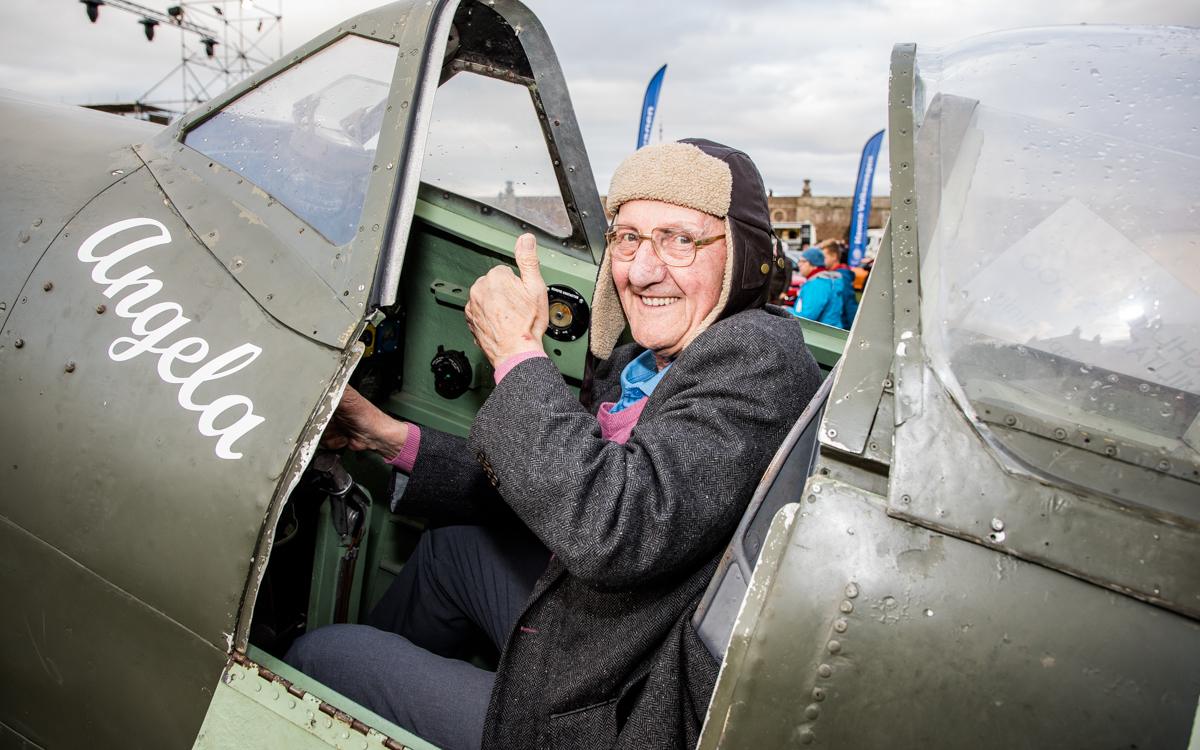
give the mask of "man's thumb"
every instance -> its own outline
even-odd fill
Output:
[[[523,285],[528,289],[544,286],[544,282],[541,276],[535,237],[531,234],[527,233],[518,237],[515,247],[515,257]]]

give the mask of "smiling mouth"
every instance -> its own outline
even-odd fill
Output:
[[[680,300],[680,297],[649,297],[639,295],[639,298],[644,305],[658,307],[670,305]]]

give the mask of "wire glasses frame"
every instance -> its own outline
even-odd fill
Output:
[[[694,262],[698,250],[725,238],[725,234],[696,239],[689,232],[675,228],[654,228],[649,235],[644,235],[627,226],[610,226],[605,234],[606,246],[615,259],[628,262],[634,258],[643,240],[649,240],[656,255],[665,265],[676,267],[688,267]]]

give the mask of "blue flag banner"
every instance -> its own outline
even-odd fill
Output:
[[[872,136],[866,143],[862,151],[852,205],[852,214],[848,260],[849,266],[859,266],[862,262],[868,241],[867,232],[871,208],[873,178],[883,137],[885,131],[881,130]]]
[[[649,143],[663,79],[667,68],[665,63],[652,77],[646,89],[644,97],[638,134],[637,149],[641,148]]]

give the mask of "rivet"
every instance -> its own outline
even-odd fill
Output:
[[[1000,531],[1004,530],[1005,526],[1004,522],[998,518],[993,518],[991,522],[991,526],[992,530],[996,531]]]
[[[43,290],[47,292],[51,291],[53,288],[53,282],[48,281],[43,284]]]
[[[840,618],[835,621],[833,626],[835,631],[839,633],[845,633],[848,627],[847,620]]]
[[[799,741],[803,744],[807,745],[812,744],[815,738],[811,729],[806,727],[801,729],[798,735]]]
[[[830,428],[825,432],[829,438],[836,438],[838,433],[835,428]]]
[[[906,505],[911,503],[911,497],[908,494],[902,495],[900,499],[901,503]]]
[[[1171,467],[1169,460],[1164,459],[1159,461],[1157,465],[1157,469],[1164,472],[1169,470]]]
[[[814,687],[811,694],[813,699],[816,701],[823,701],[825,697],[825,689],[821,687]]]
[[[76,368],[76,364],[72,361],[68,361],[64,367],[64,371],[68,373],[73,373]]]
[[[827,678],[831,676],[833,671],[831,666],[827,664],[820,664],[817,670],[819,677]]]
[[[827,645],[827,650],[832,654],[838,654],[842,649],[840,642],[836,640],[831,640]]]
[[[842,613],[848,614],[853,612],[854,607],[852,603],[847,600],[843,600],[840,605],[839,608]]]
[[[1065,429],[1061,428],[1056,428],[1053,433],[1055,438],[1059,440],[1063,440],[1067,438],[1067,433]]]
[[[106,305],[102,304],[96,305],[95,312],[98,314],[102,314],[107,310]]]
[[[1011,427],[1016,425],[1017,421],[1016,417],[1012,415],[1008,415],[1004,417],[1004,422],[1006,425]]]
[[[17,338],[14,342],[14,347],[20,349],[18,348],[23,348],[24,344],[24,343],[23,339],[19,338]]]
[[[805,717],[810,720],[816,720],[820,714],[820,707],[815,704],[811,704],[805,708]]]
[[[763,263],[760,267],[761,273],[765,274],[769,273],[770,267],[769,269],[769,264],[765,263]]]
[[[844,591],[845,595],[848,599],[852,599],[856,598],[859,594],[859,589],[856,583],[852,582],[846,586]]]
[[[1104,452],[1107,455],[1111,457],[1117,455],[1117,450],[1115,446],[1110,445],[1105,447]]]

